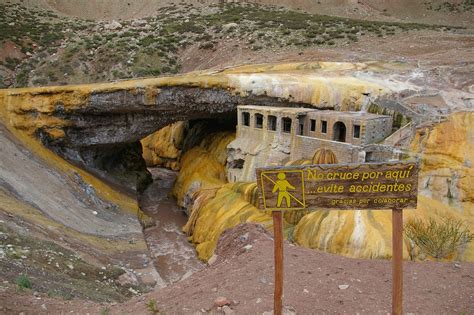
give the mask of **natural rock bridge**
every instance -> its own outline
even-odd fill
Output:
[[[409,70],[379,63],[352,64],[315,62],[272,65],[244,66],[217,71],[195,72],[180,76],[126,81],[103,84],[4,90],[0,92],[0,104],[4,104],[2,110],[10,125],[29,134],[40,138],[43,143],[64,157],[96,169],[110,171],[118,160],[122,161],[121,168],[134,168],[138,171],[143,165],[137,167],[137,160],[141,160],[139,140],[159,129],[176,121],[219,117],[234,112],[238,104],[261,104],[279,106],[313,106],[321,109],[348,110],[367,110],[372,104],[413,117],[417,113],[405,107],[399,100],[412,96],[421,90],[419,86],[399,80],[400,74],[408,75]],[[123,166],[123,160],[135,160]]]

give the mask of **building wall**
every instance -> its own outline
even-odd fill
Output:
[[[247,109],[243,110],[239,109],[238,112],[238,116],[237,137],[241,136],[240,132],[244,130],[249,130],[249,129],[267,132],[271,134],[276,132],[280,132],[284,134],[288,134],[283,132],[282,119],[286,117],[292,119],[291,133],[289,134],[294,136],[297,130],[298,124],[297,114],[291,113],[275,112],[267,110],[257,110]],[[276,131],[268,130],[268,116],[272,115],[277,117]],[[255,128],[256,114],[261,114],[264,116],[262,128]],[[243,112],[246,112],[250,114],[250,126],[244,126],[243,121]]]
[[[351,144],[333,141],[317,139],[305,136],[296,136],[295,140],[294,140],[290,156],[290,160],[307,159],[311,159],[317,149],[322,148],[330,149],[336,156],[339,163],[355,163],[359,162],[359,153],[363,148],[359,146],[355,146]]]
[[[346,142],[356,145],[373,143],[382,140],[392,133],[392,121],[391,117],[383,117],[365,120],[356,116],[357,117],[352,117],[345,115],[338,115],[336,112],[332,113],[321,111],[319,112],[311,112],[307,114],[305,125],[305,135],[327,140],[335,140],[334,135],[334,125],[338,122],[344,123],[346,130]],[[355,139],[354,135],[354,125],[360,125],[360,137]],[[322,133],[322,122],[326,120],[327,126],[327,133]],[[311,120],[316,120],[316,126],[315,131],[311,131]]]
[[[370,145],[370,150],[365,150],[366,144],[381,140],[391,133],[392,126],[390,117],[380,117],[368,119],[359,119],[357,115],[350,117],[347,113],[341,115],[325,111],[315,111],[307,109],[292,109],[287,112],[282,110],[261,108],[238,108],[238,116],[237,137],[228,147],[228,175],[229,181],[248,181],[255,180],[255,168],[273,165],[282,165],[288,162],[303,159],[311,159],[317,149],[326,148],[334,152],[339,163],[360,163],[366,161],[366,152],[369,152],[367,156],[372,161],[382,161],[393,157],[392,152],[386,148],[381,149],[375,144]],[[338,122],[342,122],[346,127],[346,142],[333,141],[334,135],[333,125]],[[282,117],[291,118],[291,133],[283,132]],[[269,130],[268,115],[277,116],[276,131]],[[353,124],[360,124],[360,138],[353,138]],[[256,114],[263,114],[263,123],[261,128],[256,128]],[[249,126],[244,126],[242,112],[249,112]],[[321,120],[327,121],[327,133],[321,133]],[[311,131],[311,119],[316,119],[316,126],[315,131]],[[300,133],[300,122],[304,122],[303,137]]]
[[[391,117],[381,117],[383,118],[373,119],[367,122],[365,131],[365,135],[363,144],[369,144],[378,142],[384,139],[389,136],[392,132],[392,121]]]

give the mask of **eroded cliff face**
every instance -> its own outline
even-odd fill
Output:
[[[459,213],[474,216],[474,170],[473,166],[474,160],[474,112],[459,112],[448,117],[447,121],[441,123],[434,126],[422,128],[417,131],[416,136],[412,144],[412,150],[418,153],[421,159],[420,181],[420,193],[426,196],[442,202],[457,210]]]
[[[5,127],[0,116],[0,141],[2,145],[0,152],[0,226],[3,245],[10,244],[10,249],[6,253],[2,245],[0,261],[3,279],[13,283],[20,273],[27,273],[33,283],[35,291],[45,294],[49,292],[60,295],[72,297],[80,297],[97,300],[121,300],[133,294],[126,287],[122,287],[115,282],[121,274],[125,272],[137,276],[137,282],[128,286],[143,284],[143,279],[148,277],[147,284],[153,284],[155,272],[150,263],[140,221],[143,217],[134,198],[116,190],[103,181],[64,160],[47,149],[34,139]]]
[[[156,131],[177,121],[201,119],[218,119],[234,112],[238,104],[286,106],[310,106],[322,109],[349,110],[367,110],[372,104],[395,111],[406,111],[407,115],[417,115],[417,111],[408,108],[401,103],[404,98],[425,92],[425,85],[418,85],[420,75],[417,70],[395,63],[350,63],[308,62],[241,66],[220,70],[199,71],[177,76],[88,85],[1,90],[3,111],[9,124],[31,136],[37,137],[46,145],[65,158],[80,164],[104,177],[114,173],[117,185],[126,177],[129,183],[133,177],[136,181],[127,186],[140,190],[149,182],[150,176],[142,163],[110,164],[105,167],[102,161],[119,152],[131,162],[137,154],[138,142]],[[176,147],[160,148],[155,156],[149,152],[145,154],[150,160],[157,159],[160,153],[170,166],[176,168],[175,157],[180,148]],[[127,173],[137,174],[130,178]],[[451,94],[450,99],[458,99]],[[461,100],[459,106],[465,106]]]

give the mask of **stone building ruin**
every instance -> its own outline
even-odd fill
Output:
[[[307,108],[279,107],[243,105],[237,107],[237,128],[236,139],[228,145],[228,153],[227,174],[230,182],[255,180],[255,168],[270,165],[281,165],[291,161],[311,158],[315,151],[319,148],[327,148],[334,152],[339,163],[374,162],[400,159],[401,155],[400,151],[389,145],[385,145],[383,141],[393,133],[392,125],[393,117],[386,115],[380,115],[363,112],[344,112],[329,110],[322,110]]]

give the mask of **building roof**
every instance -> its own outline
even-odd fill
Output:
[[[290,114],[304,114],[306,113],[315,111],[316,110],[310,108],[294,107],[282,107],[270,106],[248,105],[241,105],[237,107],[240,109],[255,110],[261,112],[285,113]]]

